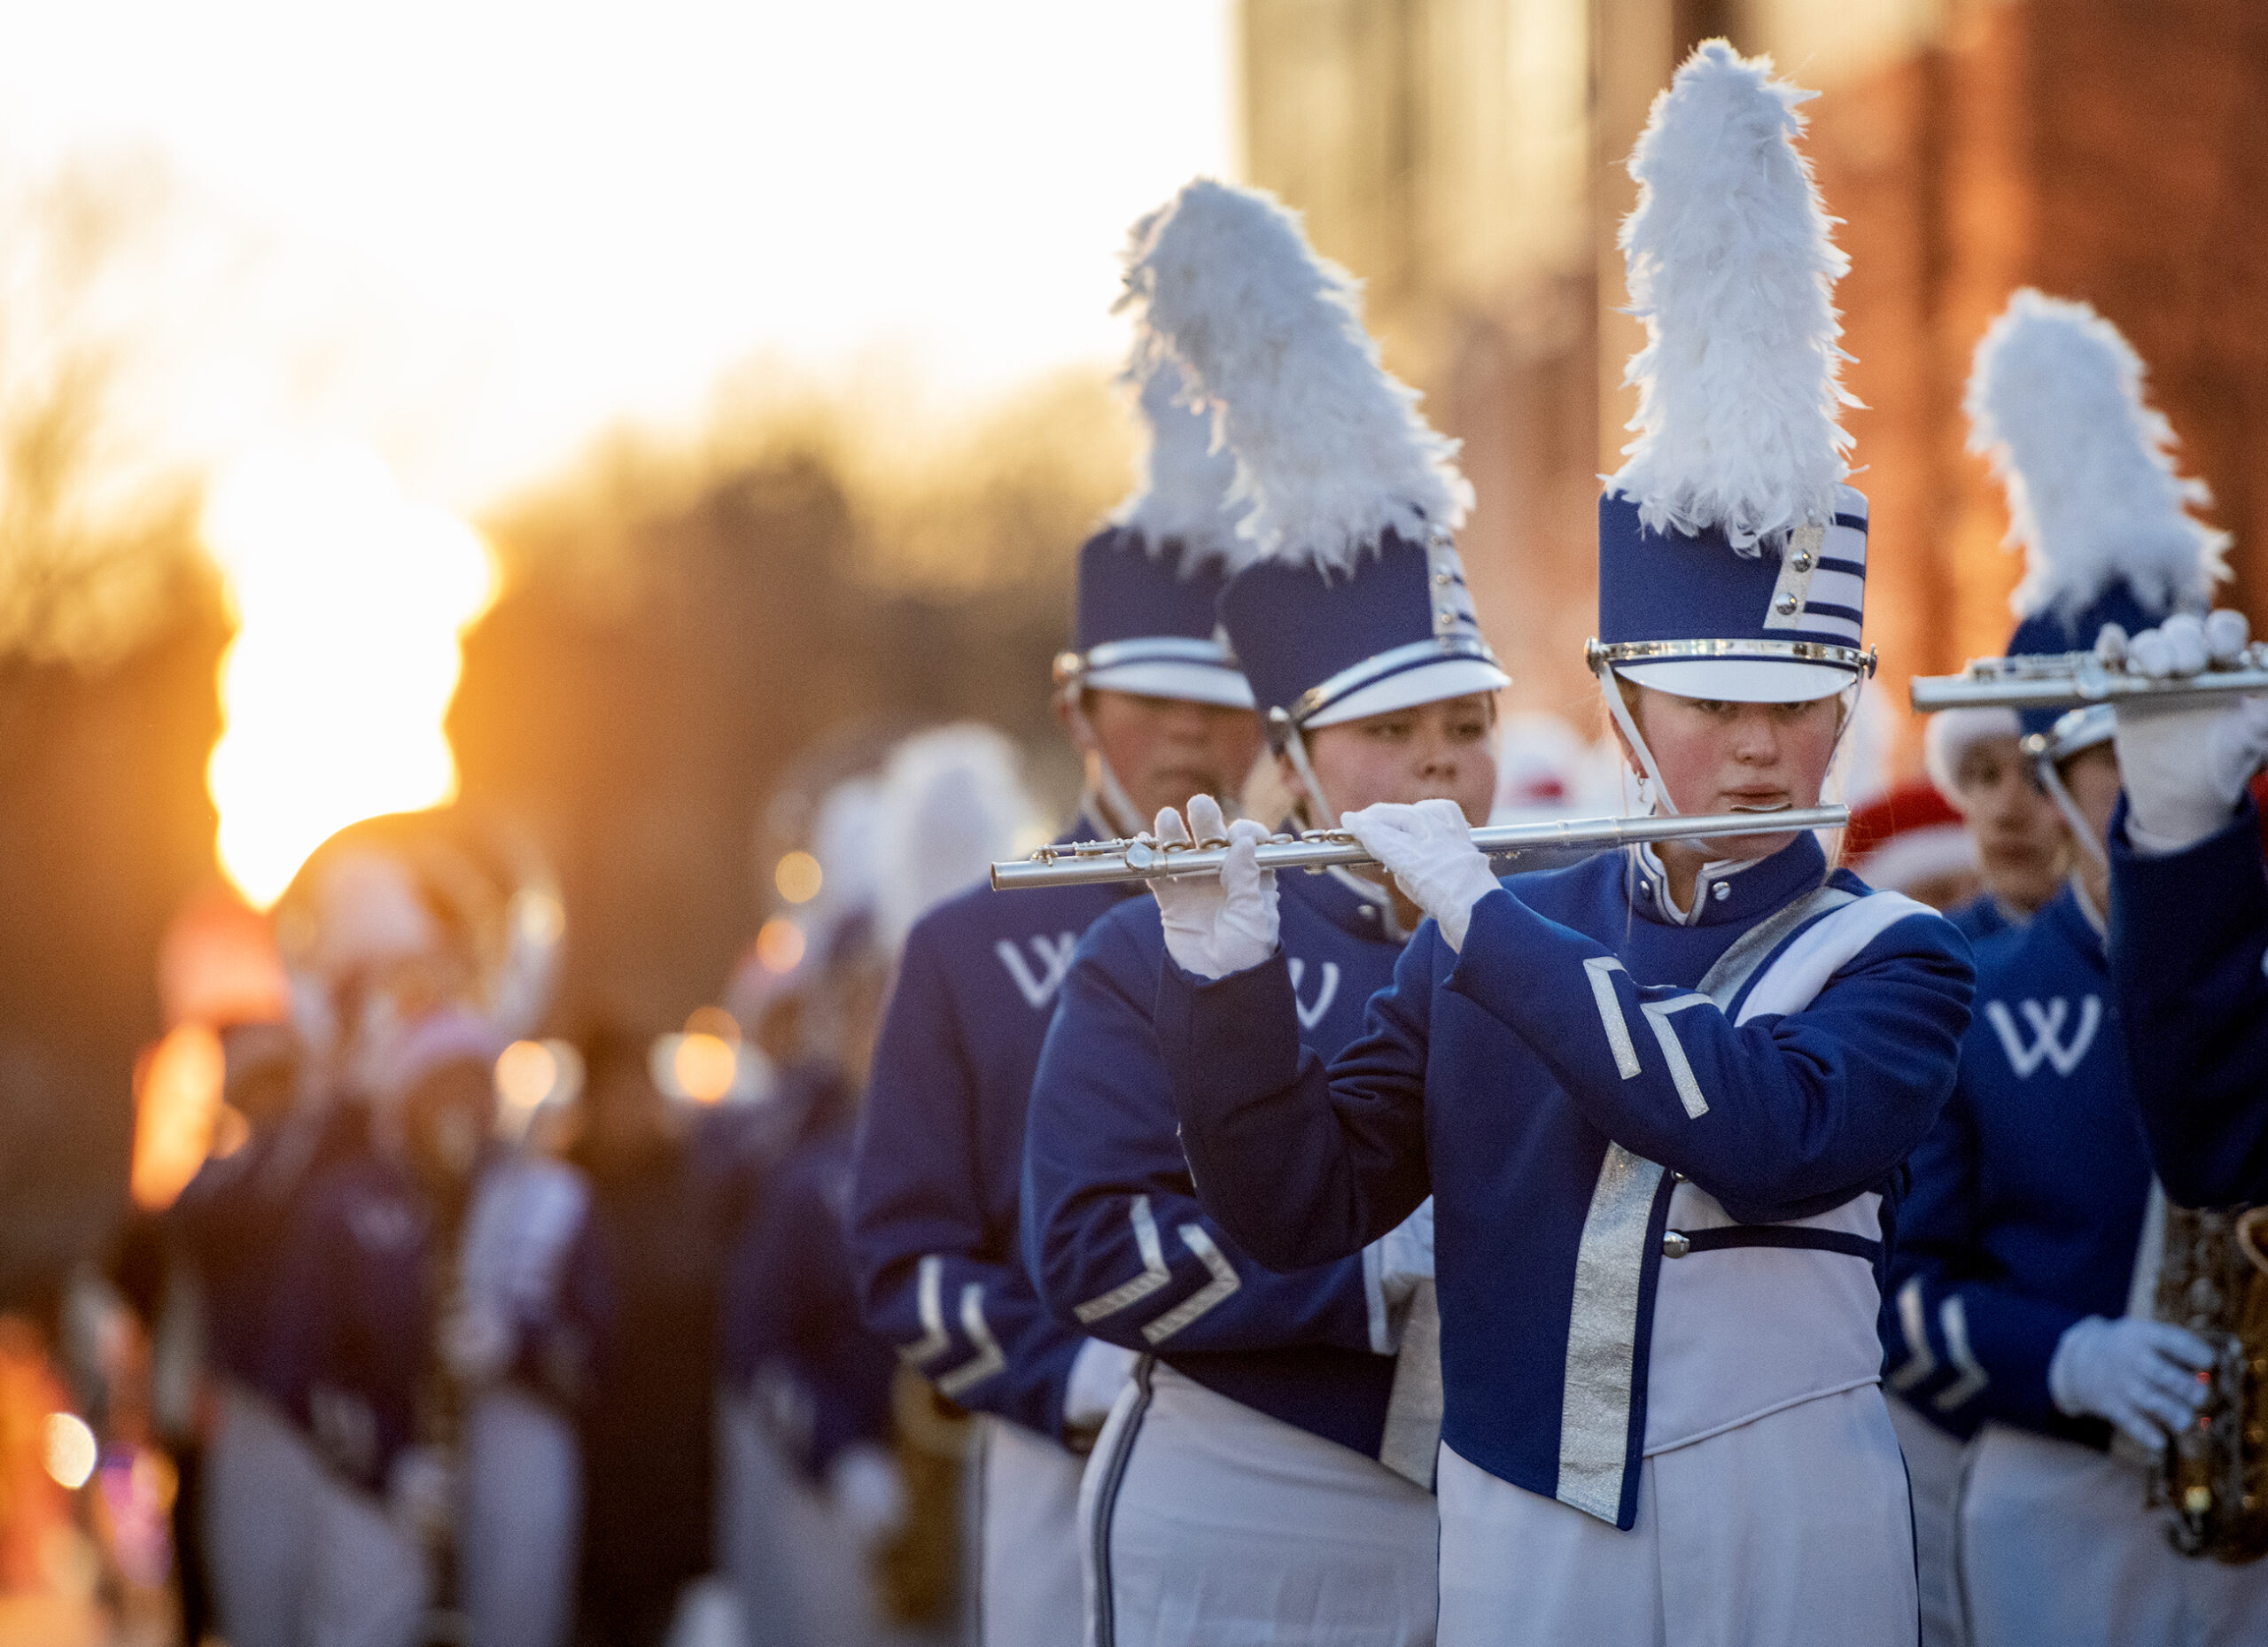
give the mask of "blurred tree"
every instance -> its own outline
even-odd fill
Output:
[[[195,484],[166,454],[142,376],[163,306],[151,303],[151,246],[167,232],[172,184],[145,156],[79,160],[43,177],[0,176],[0,906],[9,913],[0,929],[0,1305],[40,1287],[98,1240],[123,1200],[134,1053],[158,1026],[151,957],[163,926],[185,890],[211,872],[212,813],[203,791],[203,762],[217,726],[213,669],[226,636],[213,581],[194,544]]]
[[[169,175],[144,155],[76,159],[51,175],[0,188],[0,665],[15,673],[47,662],[96,666],[117,660],[210,584],[194,546],[195,483],[187,470],[170,462],[139,409],[136,369],[149,352],[151,310],[145,263],[165,232],[173,196]]]
[[[995,721],[1035,751],[1040,788],[1067,799],[1072,769],[1057,756],[1045,703],[1048,663],[1066,638],[1072,550],[1126,487],[1134,442],[1130,421],[1100,373],[1052,380],[941,437],[835,397],[739,395],[701,439],[671,446],[620,435],[555,486],[501,512],[490,526],[509,575],[506,594],[471,637],[450,727],[468,799],[509,809],[529,820],[556,857],[570,909],[569,965],[556,1013],[568,1028],[589,1015],[663,1028],[717,995],[771,892],[755,875],[750,849],[768,798],[815,747],[967,715]]]

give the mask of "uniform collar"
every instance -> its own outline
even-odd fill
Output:
[[[1279,875],[1278,884],[1336,927],[1360,939],[1399,944],[1408,937],[1396,925],[1389,895],[1351,874],[1327,872],[1322,874],[1292,874]]]
[[[1764,859],[1717,861],[1706,864],[1696,880],[1692,907],[1681,912],[1670,902],[1667,874],[1650,845],[1627,849],[1626,886],[1635,913],[1661,924],[1689,927],[1748,923],[1769,913],[1823,882],[1827,870],[1824,852],[1814,833],[1803,830],[1790,844]]]

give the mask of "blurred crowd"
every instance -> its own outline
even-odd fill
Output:
[[[952,1641],[965,1631],[967,1418],[863,1328],[843,1226],[860,1094],[900,946],[921,913],[1045,835],[1008,739],[968,722],[859,750],[773,808],[795,820],[776,867],[779,909],[720,993],[680,1030],[610,1022],[537,1041],[571,920],[534,856],[492,824],[446,812],[367,820],[325,843],[266,919],[221,899],[193,904],[164,961],[167,1000],[218,1052],[210,1092],[144,1070],[136,1144],[136,1207],[108,1253],[0,1329],[0,1635],[33,1642],[225,1640],[231,1646],[724,1647]],[[1930,745],[1934,785],[1884,789],[1881,729],[1855,738],[1843,787],[1858,811],[1845,851],[1866,874],[1948,908],[1985,897],[2020,914],[2056,882],[2061,830],[2008,750],[1946,719]],[[1513,713],[1500,726],[1497,822],[1620,812],[1619,763],[1556,716]]]

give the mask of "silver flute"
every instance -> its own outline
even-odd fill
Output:
[[[2174,698],[2218,693],[2268,692],[2268,642],[2254,641],[2226,660],[2216,660],[2196,673],[2158,677],[2142,672],[2117,653],[2088,651],[1975,659],[1960,674],[1914,678],[1910,684],[1910,704],[1919,713],[1962,707],[2054,708],[2136,698]]]
[[[1765,835],[1840,827],[1848,823],[1848,808],[1838,804],[1765,812],[1555,820],[1482,827],[1472,830],[1472,844],[1491,858],[1546,849],[1594,851],[1672,839]],[[995,890],[1100,884],[1217,872],[1225,857],[1225,843],[1163,843],[1146,835],[1129,839],[1060,843],[1043,847],[1029,859],[995,863],[990,874]],[[1334,829],[1273,835],[1256,848],[1261,869],[1319,871],[1330,866],[1372,864],[1378,861],[1347,830]]]

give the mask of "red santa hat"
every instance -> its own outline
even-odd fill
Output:
[[[1977,849],[1960,814],[1930,783],[1907,783],[1853,812],[1843,839],[1843,862],[1875,888],[1898,891],[1978,866]]]

